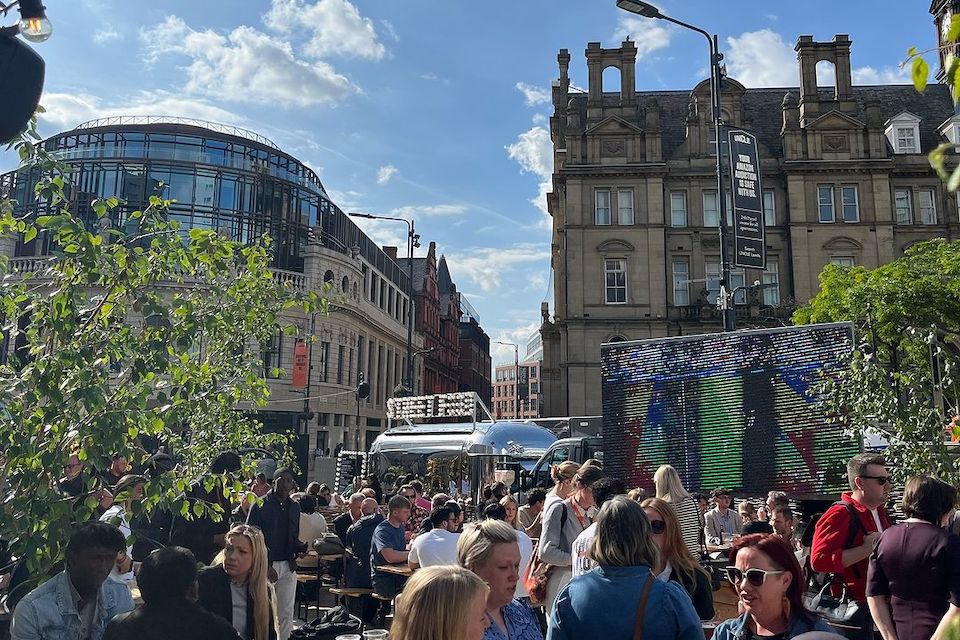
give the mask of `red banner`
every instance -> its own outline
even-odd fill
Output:
[[[296,340],[294,347],[291,388],[297,390],[305,389],[307,384],[308,366],[308,348],[305,340]]]

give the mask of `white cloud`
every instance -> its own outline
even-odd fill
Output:
[[[343,191],[332,189],[326,189],[333,203],[337,205],[341,210],[350,211],[361,208],[361,202],[366,195],[361,192],[350,190]]]
[[[852,78],[853,84],[860,85],[897,84],[909,84],[912,82],[910,69],[906,67],[884,67],[881,69],[867,66],[852,70]]]
[[[398,173],[398,169],[392,165],[385,165],[387,166],[380,167],[377,174],[377,183],[380,185],[385,185]]]
[[[390,39],[396,42],[400,42],[400,37],[394,25],[390,21],[386,20],[380,20],[381,24]]]
[[[547,208],[546,197],[552,186],[553,158],[553,148],[549,132],[545,127],[537,125],[520,134],[514,143],[506,147],[509,157],[519,164],[522,172],[532,172],[540,178],[538,194],[536,198],[532,199],[531,203],[544,213],[546,217],[542,222],[548,229],[550,220]]]
[[[551,90],[529,85],[523,82],[517,82],[515,88],[523,94],[526,106],[534,106],[551,102]]]
[[[312,3],[301,0],[273,0],[269,11],[263,16],[264,22],[269,28],[279,33],[287,34],[306,29],[311,35],[304,48],[306,55],[316,58],[334,55],[380,60],[386,53],[386,49],[379,41],[372,21],[362,16],[356,7],[347,0],[318,0]]]
[[[467,206],[455,204],[440,204],[442,205],[422,206],[405,206],[393,209],[391,215],[408,219],[425,217],[448,216],[452,216],[459,215],[467,211]]]
[[[392,246],[399,247],[401,257],[405,257],[407,244],[407,234],[405,225],[401,223],[392,221],[375,219],[355,218],[351,218],[364,233],[380,246]]]
[[[546,272],[541,271],[539,272],[533,272],[528,275],[527,279],[528,289],[537,292],[546,291],[548,284]]]
[[[446,257],[455,281],[465,278],[475,283],[484,291],[492,291],[501,287],[504,274],[514,272],[517,265],[533,263],[542,263],[549,266],[550,256],[550,248],[548,244],[524,243],[506,247],[485,247],[455,252]]]
[[[642,59],[654,51],[667,47],[671,39],[673,30],[658,21],[645,18],[638,18],[623,16],[619,18],[617,28],[613,35],[613,39],[619,42],[628,37],[634,41],[638,54],[638,59]]]
[[[514,346],[499,344],[501,342],[512,343],[518,345],[517,355],[522,363],[525,356],[527,343],[534,332],[538,331],[541,325],[540,320],[534,320],[514,327],[497,331],[491,339],[490,349],[491,353],[491,359],[493,366],[513,363],[515,357]]]
[[[174,94],[154,91],[136,94],[126,101],[109,103],[96,96],[85,93],[45,93],[40,102],[47,111],[40,116],[41,120],[65,128],[71,128],[84,121],[111,116],[126,115],[166,115],[193,118],[235,125],[240,125],[245,121],[243,117],[202,100],[197,100]]]
[[[122,36],[119,32],[112,28],[105,28],[95,32],[93,39],[96,44],[105,44],[112,41],[120,40]]]
[[[225,36],[211,30],[195,31],[177,16],[169,16],[154,29],[141,31],[140,37],[144,45],[145,61],[153,62],[166,55],[176,54],[188,57],[193,61],[186,68],[186,92],[233,101],[305,107],[338,102],[359,90],[349,80],[324,61],[305,61],[297,58],[288,42],[269,36],[249,26],[240,26]]]
[[[729,77],[736,79],[748,88],[763,87],[780,87],[797,86],[799,82],[798,66],[793,46],[787,43],[781,35],[769,29],[765,29],[758,31],[746,32],[737,37],[727,37],[728,51],[725,55]]]

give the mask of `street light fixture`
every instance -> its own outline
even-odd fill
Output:
[[[644,17],[664,20],[703,35],[708,41],[710,58],[709,62],[712,112],[712,121],[716,134],[715,138],[717,205],[719,216],[719,233],[722,273],[718,298],[718,306],[722,315],[724,332],[735,330],[735,310],[732,303],[732,292],[728,289],[730,282],[730,260],[726,219],[724,190],[722,178],[721,129],[722,124],[720,104],[721,85],[723,74],[720,63],[723,59],[723,54],[719,52],[717,36],[695,26],[662,14],[655,6],[640,0],[617,0],[616,5],[621,9]]]
[[[497,344],[500,344],[506,346],[513,346],[515,354],[515,413],[514,418],[519,419],[520,417],[520,392],[519,383],[520,385],[519,371],[518,344],[512,342],[500,341],[493,341]]]
[[[360,218],[398,221],[403,222],[408,226],[407,238],[408,242],[408,302],[407,325],[406,358],[406,369],[404,385],[408,392],[412,393],[413,385],[413,358],[412,347],[413,325],[414,292],[413,285],[413,249],[420,247],[420,236],[415,231],[415,224],[413,220],[404,218],[369,214],[365,213],[351,212],[347,216]]]

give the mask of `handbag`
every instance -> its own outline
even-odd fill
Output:
[[[345,551],[344,545],[336,533],[329,532],[318,538],[313,541],[313,548],[316,554],[321,556],[328,555],[343,555]]]
[[[525,575],[523,577],[524,585],[528,593],[531,603],[536,604],[542,603],[546,598],[546,588],[552,568],[552,566],[544,562],[540,558],[538,547],[535,547]]]
[[[292,631],[290,636],[290,640],[333,640],[339,636],[346,634],[359,634],[363,625],[360,619],[350,614],[342,604],[332,608],[320,617]]]
[[[814,594],[804,594],[804,603],[807,609],[833,626],[846,629],[862,629],[869,618],[869,613],[866,605],[853,599],[845,583],[833,576],[818,592]],[[840,595],[834,596],[833,587],[839,587]]]

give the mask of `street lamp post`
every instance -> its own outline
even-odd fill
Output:
[[[620,9],[649,18],[664,20],[703,35],[708,40],[710,56],[710,79],[712,110],[712,121],[716,133],[715,140],[717,196],[719,219],[719,232],[722,272],[718,302],[723,322],[724,331],[734,331],[736,319],[732,301],[732,294],[729,290],[730,280],[730,262],[724,193],[722,179],[721,133],[721,103],[720,98],[722,75],[720,63],[724,55],[719,52],[717,36],[695,26],[662,14],[654,5],[638,0],[617,0],[616,4]]]
[[[406,223],[408,227],[407,242],[408,253],[407,257],[408,267],[408,302],[407,325],[405,386],[408,392],[412,394],[413,382],[413,355],[412,350],[414,297],[413,276],[413,252],[415,248],[420,247],[419,241],[420,237],[415,231],[415,222],[411,219],[376,215],[364,213],[350,212],[348,216],[370,219],[400,221]]]
[[[510,342],[500,341],[494,341],[498,344],[506,346],[513,346],[515,354],[515,413],[514,417],[519,419],[520,415],[520,392],[519,383],[520,385],[519,371],[518,344]]]

